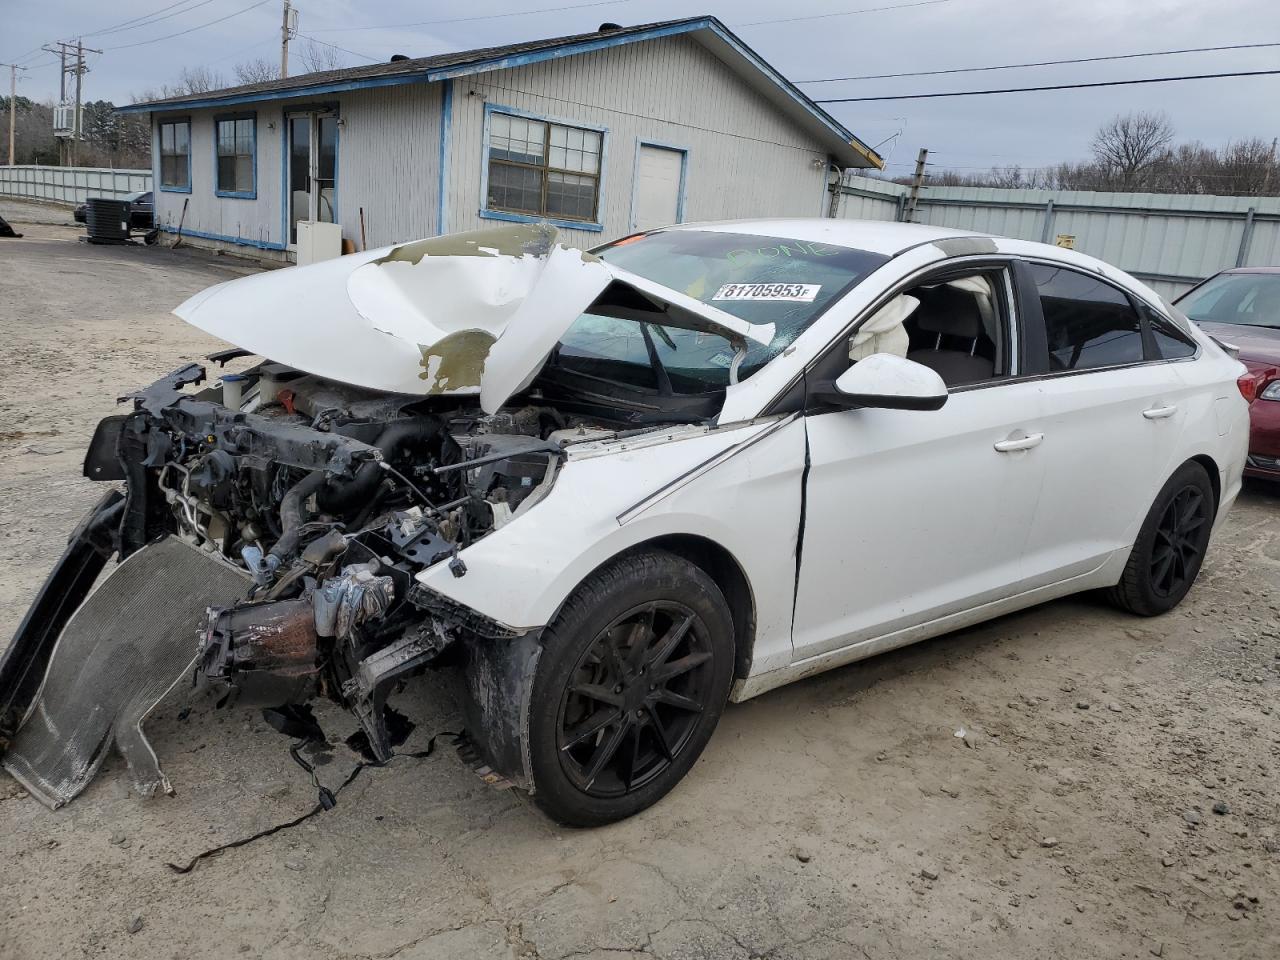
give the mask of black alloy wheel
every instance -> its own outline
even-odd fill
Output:
[[[712,693],[712,650],[706,627],[688,606],[673,600],[656,600],[625,611],[596,636],[579,659],[570,684],[566,686],[559,711],[557,745],[565,774],[580,791],[595,797],[618,797],[646,784],[669,767],[688,744]]]
[[[717,725],[732,682],[735,649],[733,617],[717,584],[700,566],[665,550],[649,549],[625,554],[589,576],[569,598],[544,632],[530,700],[528,750],[534,801],[555,820],[576,826],[595,826],[623,819],[655,803],[681,780],[697,760]]]
[[[1167,612],[1180,602],[1194,583],[1206,553],[1216,512],[1215,496],[1207,470],[1196,461],[1188,461],[1176,470],[1156,497],[1139,531],[1119,583],[1110,590],[1110,598],[1120,607],[1138,615],[1151,616]]]
[[[1195,575],[1203,549],[1203,530],[1210,522],[1207,500],[1196,485],[1189,485],[1182,488],[1169,503],[1156,526],[1150,566],[1150,577],[1153,590],[1162,597],[1185,593]]]

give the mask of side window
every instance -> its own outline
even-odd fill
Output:
[[[1126,295],[1102,280],[1068,268],[1043,264],[1031,264],[1030,269],[1036,285],[1044,318],[1050,371],[1083,370],[1140,362],[1145,359],[1140,319]]]
[[[934,369],[950,387],[977,384],[1009,375],[1009,317],[1002,271],[989,269],[960,274],[949,274],[906,290],[877,314],[873,321],[895,304],[902,315],[903,344],[906,358]]]
[[[1152,343],[1155,348],[1155,355],[1147,359],[1170,360],[1193,356],[1197,350],[1193,340],[1170,320],[1145,303],[1139,302],[1138,307],[1152,334]]]

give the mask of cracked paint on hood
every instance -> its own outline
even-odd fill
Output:
[[[559,242],[557,229],[536,223],[425,239],[225,282],[189,298],[173,312],[196,327],[264,357],[320,376],[368,388],[408,394],[479,394],[483,409],[491,413],[533,380],[568,327],[614,283],[633,288],[663,310],[662,323],[714,331],[739,344],[748,339],[767,344],[773,337],[773,325],[755,325],[609,265],[595,256]]]

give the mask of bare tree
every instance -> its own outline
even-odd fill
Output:
[[[239,63],[233,68],[238,81],[243,84],[253,84],[277,79],[279,75],[279,64],[260,57],[252,60]]]
[[[332,45],[322,44],[307,38],[305,43],[297,49],[298,55],[307,72],[317,72],[338,69],[346,65],[342,53]]]
[[[1123,190],[1132,190],[1140,186],[1148,171],[1164,158],[1175,133],[1170,119],[1166,113],[1139,112],[1117,116],[1102,126],[1094,136],[1091,147],[1096,163],[1118,181],[1117,186]]]

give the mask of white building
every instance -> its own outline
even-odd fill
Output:
[[[584,247],[671,222],[746,217],[826,215],[833,171],[883,166],[879,157],[711,16],[622,28],[607,23],[597,32],[298,76],[121,108],[152,115],[156,220],[162,228],[219,245],[240,244],[290,256],[299,219],[335,221],[357,249],[511,221],[547,220],[567,230],[569,242]]]

